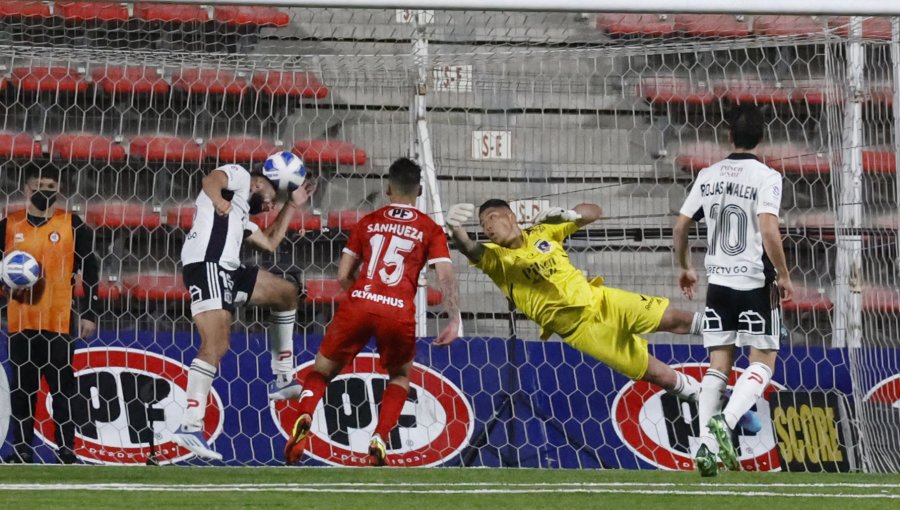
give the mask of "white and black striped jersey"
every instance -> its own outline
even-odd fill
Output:
[[[196,200],[196,211],[192,228],[186,238],[181,254],[182,265],[200,262],[215,262],[225,269],[234,270],[241,266],[240,254],[241,246],[245,235],[251,234],[260,228],[249,220],[250,173],[240,165],[231,164],[216,168],[226,174],[228,178],[227,188],[222,193],[224,198],[230,199],[232,207],[228,216],[221,216],[216,213],[212,200],[205,192],[201,191]]]
[[[759,225],[758,215],[764,213],[779,215],[782,192],[782,175],[759,161],[754,155],[746,153],[735,153],[699,173],[680,213],[697,221],[706,219],[708,247],[705,262],[709,283],[740,290],[748,290],[762,287],[774,278],[774,268],[764,252]]]

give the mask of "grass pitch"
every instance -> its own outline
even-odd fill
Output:
[[[19,510],[52,509],[142,508],[149,510],[175,508],[198,509],[265,508],[398,510],[486,509],[509,508],[528,510],[537,508],[643,510],[661,509],[772,510],[900,509],[900,478],[896,475],[756,473],[722,473],[714,479],[702,479],[692,472],[454,468],[409,469],[393,468],[241,468],[50,466],[0,466],[0,508]]]

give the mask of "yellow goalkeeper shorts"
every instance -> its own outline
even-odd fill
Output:
[[[599,360],[614,370],[634,380],[641,379],[645,374],[648,364],[649,354],[647,341],[639,335],[656,332],[670,301],[666,298],[644,295],[604,286],[594,287],[596,297],[593,306],[585,310],[579,323],[572,332],[565,335],[562,339],[573,347]]]

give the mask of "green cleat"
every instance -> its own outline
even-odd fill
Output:
[[[731,471],[738,471],[740,468],[738,461],[736,452],[732,442],[732,431],[725,421],[724,415],[720,414],[711,418],[708,424],[709,429],[716,439],[719,446],[719,451],[718,455],[727,469]]]
[[[702,477],[712,477],[718,475],[718,463],[715,455],[710,451],[706,445],[701,445],[695,458],[695,465],[701,476]]]

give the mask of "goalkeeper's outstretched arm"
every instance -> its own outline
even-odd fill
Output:
[[[602,218],[602,209],[599,205],[591,203],[583,203],[575,206],[573,210],[581,217],[575,221],[578,226],[582,227],[592,223]]]
[[[455,243],[455,247],[473,263],[479,262],[484,251],[484,247],[479,243],[471,239],[463,226],[451,226],[451,235]]]

